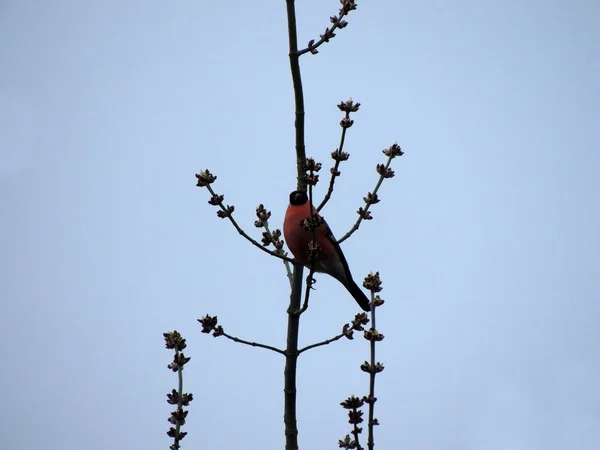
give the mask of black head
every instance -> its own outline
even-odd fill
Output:
[[[292,205],[299,206],[304,204],[308,202],[308,197],[306,191],[298,190],[297,191],[293,191],[290,195],[290,204]]]

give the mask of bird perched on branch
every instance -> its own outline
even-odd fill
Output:
[[[312,266],[315,272],[325,273],[340,281],[364,311],[370,311],[370,301],[353,279],[348,264],[340,247],[327,224],[310,203],[306,191],[295,191],[290,194],[290,203],[287,209],[283,226],[284,236],[288,247],[298,262],[310,269],[311,265],[311,251],[313,256]],[[319,248],[315,250],[308,250],[313,239],[313,231]],[[311,206],[312,208],[312,222],[311,219]]]

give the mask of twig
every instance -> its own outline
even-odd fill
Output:
[[[307,346],[299,350],[299,354],[305,351],[318,347],[329,344],[338,340],[342,337],[346,337],[347,339],[352,340],[353,338],[354,331],[364,331],[364,327],[369,321],[368,317],[366,313],[358,313],[351,322],[344,325],[341,333],[335,337],[313,344]]]
[[[178,373],[178,389],[173,389],[167,396],[167,402],[171,405],[176,405],[175,411],[172,411],[168,421],[176,427],[171,427],[166,434],[173,439],[173,443],[170,447],[171,450],[179,450],[181,440],[188,434],[180,429],[185,423],[188,412],[184,407],[188,407],[193,398],[192,393],[183,393],[183,368],[191,359],[185,356],[182,351],[186,348],[186,341],[177,330],[171,332],[163,333],[167,349],[173,349],[175,354],[173,360],[168,366],[169,369]]]
[[[290,266],[290,262],[284,259],[283,262],[286,269],[287,276],[291,287],[293,282],[293,277],[292,272]],[[268,222],[264,222],[264,227],[271,239],[271,242],[275,243],[275,241],[272,236],[272,232],[270,230],[268,226]],[[286,256],[286,252],[282,249],[280,250],[275,250],[278,254],[282,256]]]
[[[379,201],[377,193],[384,179],[394,177],[394,171],[390,169],[391,161],[397,156],[401,156],[404,154],[397,143],[396,143],[389,148],[382,151],[388,158],[385,166],[381,164],[377,164],[377,170],[380,176],[372,193],[370,193],[364,198],[365,202],[365,206],[358,209],[359,218],[353,226],[342,238],[338,240],[338,244],[340,244],[351,236],[359,227],[363,219],[371,221],[372,217],[368,208]]]
[[[353,120],[350,119],[350,114],[359,110],[360,103],[354,103],[351,99],[345,102],[341,102],[338,106],[340,110],[345,112],[345,116],[340,123],[342,130],[339,147],[335,151],[331,153],[331,157],[336,161],[334,167],[330,169],[331,177],[327,193],[317,209],[320,212],[330,198],[333,190],[336,177],[340,175],[339,168],[340,163],[348,159],[349,155],[343,151],[345,140],[346,131],[353,125]]]
[[[368,437],[367,444],[369,450],[374,450],[374,426],[379,425],[378,419],[374,418],[374,406],[377,400],[375,396],[375,381],[376,375],[384,370],[383,364],[376,361],[375,348],[376,350],[376,343],[384,340],[384,335],[376,330],[376,311],[384,302],[379,295],[374,294],[382,290],[382,284],[378,271],[374,274],[369,274],[365,279],[363,284],[371,293],[371,327],[365,331],[364,336],[370,343],[370,362],[364,362],[361,366],[361,370],[368,373],[370,378],[369,383],[369,395],[361,399],[368,404],[369,416],[367,425],[368,427]]]
[[[368,438],[367,443],[369,450],[373,450],[374,446],[374,425],[378,424],[374,416],[374,405],[376,400],[375,393],[375,381],[376,371],[372,369],[376,368],[375,353],[375,348],[376,340],[371,338],[370,343],[370,367],[371,365],[369,388],[369,403],[368,413],[369,417],[367,425],[368,427]],[[375,313],[377,308],[374,305],[371,309],[371,330],[376,331],[376,322]],[[373,290],[371,293],[371,303],[373,303],[374,295]]]
[[[215,205],[220,207],[224,214],[222,214],[223,217],[227,217],[238,232],[241,235],[255,246],[267,253],[288,262],[293,263],[293,259],[278,253],[277,251],[273,251],[266,248],[260,243],[251,237],[238,225],[236,221],[232,216],[232,210],[224,205],[222,201],[220,201]],[[214,198],[219,198],[219,197],[208,183],[206,186],[209,191]]]
[[[339,16],[333,16],[329,19],[333,24],[331,28],[326,28],[324,34],[320,36],[320,40],[315,43],[314,40],[309,41],[307,48],[301,50],[297,53],[300,55],[310,52],[313,54],[317,54],[318,52],[317,48],[321,46],[323,43],[327,42],[335,36],[334,30],[343,28],[347,26],[347,22],[343,18],[348,15],[349,11],[356,9],[356,4],[354,0],[341,0],[342,6],[339,11]]]
[[[298,353],[300,354],[308,350],[329,344],[336,341],[345,336],[345,333],[340,333],[340,334],[332,338],[322,341],[318,343],[312,344],[300,349]]]
[[[280,354],[285,355],[285,351],[278,348],[272,346],[254,342],[247,341],[228,334],[223,331],[221,335],[237,343],[239,343],[254,347],[257,347],[273,351]]]

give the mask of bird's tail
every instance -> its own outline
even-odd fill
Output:
[[[370,311],[370,301],[360,287],[351,279],[348,279],[344,284],[346,288],[356,301],[359,305],[364,311]]]

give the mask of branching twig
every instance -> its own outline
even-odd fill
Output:
[[[355,10],[357,7],[355,0],[339,0],[342,5],[339,11],[339,16],[330,16],[330,22],[332,23],[332,27],[326,29],[323,35],[320,35],[320,40],[316,42],[313,40],[309,41],[307,48],[299,51],[298,54],[301,55],[310,52],[313,54],[317,54],[318,52],[317,48],[334,37],[335,37],[334,30],[344,28],[349,24],[343,19],[351,10]]]
[[[273,351],[277,353],[285,355],[285,351],[282,350],[273,346],[268,345],[255,342],[247,341],[225,333],[223,327],[218,324],[218,320],[216,316],[211,316],[207,315],[197,321],[202,325],[202,333],[210,334],[212,332],[213,337],[218,337],[223,336],[235,342],[254,347],[257,347]]]
[[[216,194],[210,185],[218,178],[212,174],[208,170],[204,170],[197,174],[196,175],[198,187],[206,187],[211,194],[211,198],[208,203],[221,209],[217,213],[218,217],[223,218],[228,218],[239,234],[264,252],[288,262],[295,262],[290,257],[285,256],[277,251],[273,251],[266,248],[247,234],[237,223],[232,216],[232,214],[235,209],[233,205],[229,205],[225,206],[223,203],[224,196]]]
[[[359,217],[355,224],[353,226],[342,238],[338,240],[338,244],[340,244],[352,235],[359,227],[362,220],[371,220],[372,217],[368,208],[380,201],[377,195],[377,192],[384,179],[394,177],[394,171],[389,168],[392,160],[396,157],[404,154],[398,144],[394,143],[391,147],[382,151],[388,158],[386,165],[380,164],[377,165],[377,171],[380,175],[379,179],[372,193],[369,192],[363,199],[365,202],[365,207],[360,207],[358,211]]]
[[[328,190],[323,200],[316,210],[320,212],[330,198],[333,190],[336,177],[340,175],[339,166],[342,161],[346,161],[349,157],[349,154],[343,151],[345,140],[346,130],[353,125],[354,121],[350,119],[350,114],[359,110],[360,103],[354,103],[352,99],[347,100],[349,101],[338,103],[338,108],[345,113],[345,117],[339,122],[342,130],[339,147],[335,151],[331,153],[331,157],[336,161],[334,167],[330,169],[331,177]]]

